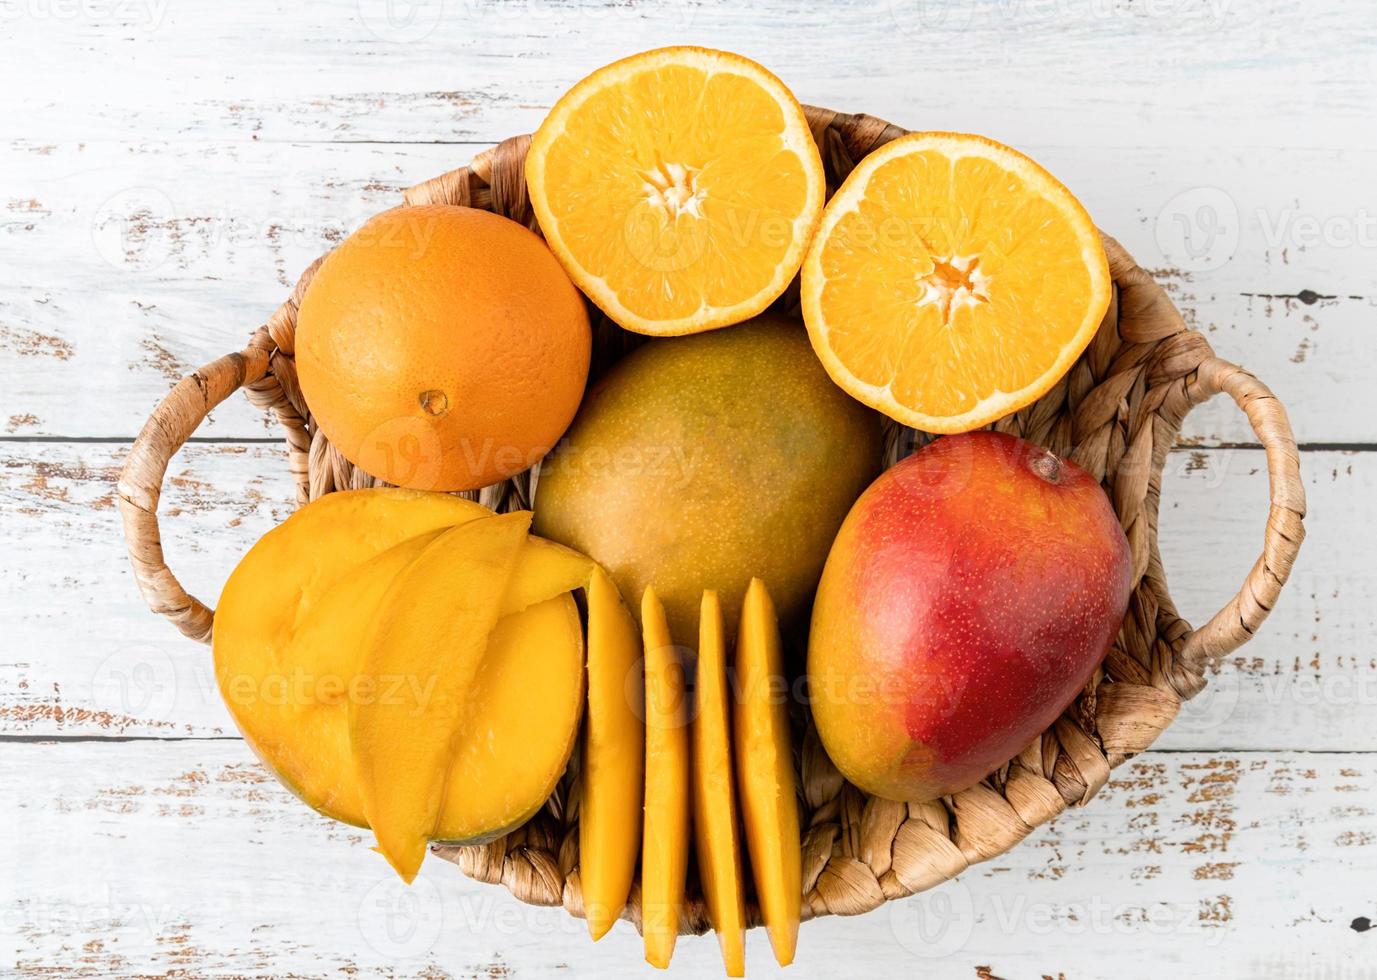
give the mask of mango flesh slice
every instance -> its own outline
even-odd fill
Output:
[[[334,493],[303,508],[254,546],[232,575],[221,599],[214,640],[217,675],[223,695],[251,747],[286,786],[328,817],[368,827],[349,728],[349,707],[354,701],[424,694],[423,679],[394,671],[386,684],[362,670],[368,636],[396,579],[448,528],[494,516],[485,507],[450,495],[381,489]],[[565,770],[584,706],[584,635],[570,591],[585,587],[589,596],[589,671],[600,682],[585,748],[583,872],[592,883],[592,896],[608,909],[604,933],[625,905],[640,852],[644,735],[639,635],[611,580],[588,558],[553,542],[527,536],[520,548],[476,674],[465,694],[467,720],[453,735],[441,813],[432,840],[477,843],[514,829],[543,805]]]
[[[575,568],[586,578],[591,561],[549,541],[527,537],[502,602],[502,617],[490,638],[471,696],[476,714],[460,733],[450,764],[446,801],[435,840],[473,843],[496,836],[524,820],[548,799],[567,763],[583,708],[583,632],[567,582]],[[285,722],[256,731],[256,748],[262,758],[293,791],[326,816],[359,826],[367,827],[349,734],[347,709],[350,698],[382,696],[386,691],[370,691],[360,676],[365,638],[393,581],[443,530],[433,530],[409,539],[352,568],[317,600],[298,626],[283,657],[284,675],[299,681],[286,687]]]
[[[797,790],[787,709],[787,687],[777,617],[765,583],[757,578],[750,582],[742,609],[736,655],[737,703],[734,715],[734,745],[738,786],[751,869],[762,916],[778,964],[787,967],[794,959],[801,908],[801,842]]]
[[[328,700],[336,679],[324,677],[316,665],[295,663],[289,651],[296,628],[331,589],[358,566],[408,539],[492,515],[481,505],[450,495],[395,489],[337,491],[311,503],[265,534],[243,557],[222,590],[213,628],[212,650],[218,686],[247,743],[286,784],[313,806],[349,823],[363,819],[359,809],[351,820],[347,790],[334,797],[329,787],[330,781],[352,782],[340,773],[352,766],[348,752],[337,752],[296,730],[302,701]],[[304,774],[324,765],[323,782],[306,783]]]
[[[669,965],[677,938],[683,909],[689,847],[689,732],[687,722],[687,688],[684,667],[671,637],[664,608],[652,589],[645,590],[641,606],[645,670],[646,719],[645,796],[642,854],[642,930],[646,962],[665,970]]]
[[[453,528],[436,538],[392,583],[366,641],[362,672],[379,696],[350,701],[350,733],[366,817],[377,839],[378,849],[406,882],[412,881],[439,826],[452,747],[470,704],[468,696],[500,613],[502,599],[530,525],[529,511],[486,518]]]
[[[514,569],[503,597],[501,615],[506,616],[523,610],[531,605],[586,586],[595,563],[584,555],[551,541],[529,535],[522,546]]]
[[[442,814],[431,839],[441,842],[481,843],[521,826],[545,804],[564,773],[577,736],[584,707],[584,655],[583,628],[574,598],[566,593],[500,619],[488,640],[487,648],[468,695],[468,707],[451,751]]]
[[[584,910],[592,940],[601,939],[621,915],[630,892],[641,847],[645,762],[644,681],[641,664],[641,644],[636,623],[606,571],[594,565],[587,586],[588,624],[588,713],[586,722],[579,816],[580,877]]]
[[[359,676],[363,660],[362,642],[393,582],[444,530],[436,530],[411,538],[354,567],[316,602],[296,630],[289,645],[284,665],[288,671],[305,679],[290,702],[297,712],[286,728],[269,732],[268,752],[279,775],[324,815],[357,825],[366,826],[347,720],[347,707],[351,700],[388,694],[369,690]]]
[[[734,786],[730,733],[724,621],[718,594],[710,590],[703,593],[700,612],[699,641],[692,728],[693,776],[692,780],[693,822],[699,873],[703,886],[710,920],[718,936],[727,976],[743,977],[745,916],[740,840]]]

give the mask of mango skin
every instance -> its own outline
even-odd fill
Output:
[[[1129,546],[1107,497],[1087,472],[1009,434],[980,432],[944,437],[888,470],[859,498],[836,538],[814,601],[808,658],[809,688],[815,722],[826,750],[846,779],[873,795],[900,801],[930,800],[968,788],[1020,752],[1068,706],[1093,674],[1121,627],[1134,579]]]
[[[674,636],[695,638],[703,589],[718,590],[731,636],[747,586],[754,575],[770,583],[782,621],[805,615],[834,534],[854,501],[878,470],[882,452],[880,417],[836,388],[815,356],[801,323],[769,314],[732,328],[684,337],[651,340],[619,362],[595,385],[557,451],[542,465],[535,499],[533,532],[588,555],[610,572],[623,596],[640,596],[651,585],[663,603]]]

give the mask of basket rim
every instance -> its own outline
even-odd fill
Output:
[[[799,747],[804,823],[804,916],[859,913],[943,882],[972,864],[1001,854],[1068,807],[1086,804],[1106,783],[1111,769],[1147,748],[1174,718],[1181,702],[1203,689],[1205,667],[1249,640],[1275,603],[1304,537],[1305,500],[1295,439],[1282,403],[1256,377],[1217,356],[1201,332],[1189,329],[1162,287],[1111,237],[1103,235],[1115,288],[1110,310],[1090,347],[1051,393],[993,426],[1051,447],[1089,470],[1108,492],[1135,555],[1134,593],[1121,633],[1088,688],[1032,745],[973,787],[938,801],[909,805],[868,796],[840,777],[810,727]],[[168,462],[214,407],[242,386],[253,404],[272,412],[283,426],[299,505],[331,491],[377,483],[348,464],[312,422],[294,375],[295,312],[323,256],[304,271],[292,294],[252,336],[244,350],[219,358],[179,382],[148,419],[130,451],[118,482],[120,512],[137,583],[146,603],[192,639],[209,642],[214,611],[187,593],[165,563],[156,511]],[[1236,595],[1202,627],[1194,630],[1175,612],[1155,533],[1163,466],[1188,411],[1218,393],[1227,393],[1245,413],[1267,456],[1270,502],[1262,552]],[[545,810],[524,827],[484,845],[432,847],[480,880],[504,883],[520,900],[582,912],[577,863],[577,764]],[[522,167],[530,136],[516,136],[476,155],[470,163],[407,189],[404,204],[447,203],[493,210],[538,230],[526,196]],[[868,152],[908,131],[875,117],[804,106],[832,190]],[[529,504],[532,487],[531,473],[468,495],[497,510]],[[698,933],[711,927],[700,895],[687,906],[680,931]],[[921,437],[888,439],[893,462]],[[639,885],[624,915],[639,926]],[[749,923],[759,925],[759,910],[751,905]]]

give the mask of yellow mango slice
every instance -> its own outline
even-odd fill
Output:
[[[412,881],[439,826],[448,770],[447,761],[469,703],[470,694],[530,522],[530,512],[519,512],[477,520],[451,529],[434,540],[393,582],[366,642],[362,674],[371,680],[375,696],[350,701],[350,734],[362,792],[363,809],[383,855],[406,882]]]
[[[799,927],[801,903],[801,842],[796,779],[787,708],[787,685],[776,612],[764,581],[752,579],[743,604],[735,659],[737,703],[734,714],[734,744],[737,780],[751,869],[762,916],[778,964],[785,967],[793,961]]]
[[[291,702],[297,714],[284,729],[271,732],[274,762],[281,777],[288,781],[305,800],[328,817],[366,826],[349,736],[347,706],[351,700],[372,695],[360,687],[359,673],[363,660],[363,641],[392,583],[445,529],[439,529],[413,537],[354,567],[319,599],[294,632],[283,665],[287,673],[300,679]]]
[[[640,640],[635,621],[608,574],[595,564],[587,585],[588,627],[588,715],[586,720],[579,816],[580,877],[584,912],[593,941],[600,939],[621,915],[630,892],[641,845],[645,755],[644,687]]]
[[[692,790],[694,835],[699,873],[711,922],[718,937],[727,976],[744,977],[745,912],[740,840],[734,784],[731,746],[724,621],[717,591],[704,591],[700,608],[699,639],[692,728]]]
[[[554,597],[586,586],[595,563],[589,558],[571,549],[540,537],[529,536],[523,545],[503,599],[501,615],[506,616]]]
[[[223,593],[214,636],[217,679],[250,745],[283,782],[314,808],[346,823],[368,826],[349,731],[349,703],[389,693],[362,672],[366,642],[394,580],[447,528],[494,515],[486,507],[449,495],[378,488],[332,494],[301,509],[246,554]],[[600,638],[588,656],[593,677],[639,675],[639,635],[609,578],[590,583],[595,564],[583,555],[540,538],[528,537],[522,544],[474,679],[464,695],[466,723],[458,727],[449,755],[443,802],[434,841],[478,843],[515,828],[543,805],[565,769],[584,707],[584,635],[570,590],[588,588],[590,638]],[[587,802],[595,834],[585,848],[606,871],[611,924],[624,904],[640,848],[640,803],[643,791],[644,735],[641,706],[593,696],[601,722],[591,724],[584,762],[601,788]]]
[[[500,619],[493,631],[468,695],[463,721],[450,754],[442,813],[432,840],[456,843],[480,843],[519,827],[544,805],[564,773],[577,736],[584,705],[584,656],[583,627],[573,597],[566,593]]]
[[[684,667],[669,632],[664,607],[649,587],[644,593],[641,608],[645,662],[646,724],[645,797],[642,851],[642,930],[646,962],[665,970],[669,965],[677,938],[683,909],[689,847],[689,733],[687,723],[687,688]]]
[[[557,576],[573,552],[535,538],[526,539],[503,601],[503,615],[490,637],[469,698],[471,715],[461,730],[450,758],[446,800],[434,840],[473,844],[499,835],[528,819],[550,795],[567,765],[583,710],[584,642],[577,607]],[[443,531],[431,531],[404,542],[355,567],[323,596],[297,630],[288,651],[291,673],[310,679],[312,697],[298,700],[295,720],[275,736],[280,773],[308,803],[330,817],[367,827],[349,734],[347,705],[351,697],[373,695],[358,680],[364,659],[364,641],[394,579]],[[518,586],[516,575],[529,578]]]
[[[217,683],[226,704],[248,744],[287,787],[332,816],[350,822],[361,822],[362,812],[343,789],[338,795],[322,785],[353,764],[327,765],[319,781],[305,785],[306,776],[328,753],[338,764],[352,757],[320,746],[319,741],[295,730],[302,704],[327,699],[336,678],[323,678],[317,665],[295,663],[289,650],[297,627],[332,588],[358,566],[408,539],[492,515],[488,508],[452,495],[390,488],[335,492],[304,506],[266,534],[244,555],[222,590],[214,622],[212,648]],[[347,732],[340,726],[341,744],[347,746]]]

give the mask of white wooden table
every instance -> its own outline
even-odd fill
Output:
[[[1097,800],[1045,827],[1012,853],[932,892],[861,917],[806,924],[791,977],[1377,977],[1377,739],[1377,72],[1377,7],[1367,0],[902,0],[861,3],[576,0],[217,3],[206,0],[0,0],[0,953],[0,976],[651,976],[627,924],[596,946],[558,910],[530,909],[433,858],[408,893],[358,833],[315,816],[261,770],[217,699],[206,654],[142,608],[127,568],[114,502],[114,478],[140,422],[178,376],[242,344],[313,258],[413,183],[455,166],[502,137],[530,130],[559,93],[590,69],[634,50],[682,41],[737,49],[773,67],[805,101],[878,115],[909,127],[979,131],[1029,151],[1054,171],[1160,280],[1223,356],[1248,365],[1288,403],[1303,447],[1310,536],[1287,592],[1260,636],[1224,667],[1156,748],[1120,769]],[[1179,605],[1198,623],[1233,592],[1260,545],[1266,498],[1261,455],[1237,410],[1222,401],[1194,413],[1164,480],[1163,544]],[[174,462],[162,510],[171,564],[197,595],[213,600],[239,553],[292,506],[276,432],[236,397]],[[673,967],[682,975],[720,976],[715,941],[684,940]],[[764,942],[752,936],[750,975],[774,974]]]

